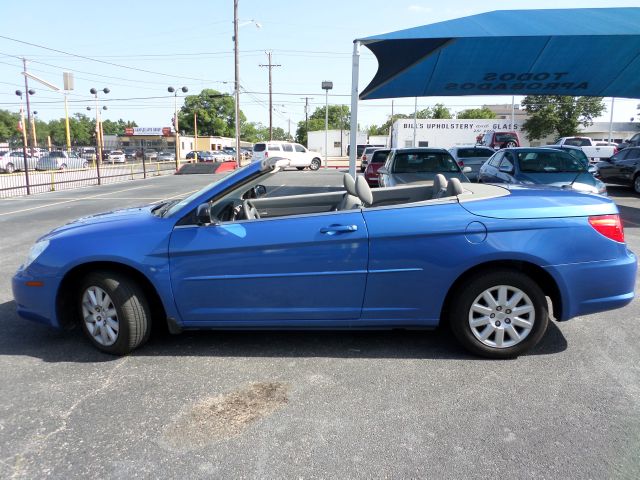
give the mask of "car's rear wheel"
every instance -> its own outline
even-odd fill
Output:
[[[640,194],[640,174],[639,174],[635,176],[633,183],[633,188],[635,192],[635,193]]]
[[[62,164],[60,167],[60,170],[64,170],[68,167],[67,166],[66,164]]]
[[[314,158],[311,162],[309,166],[309,169],[315,171],[319,169],[321,165],[321,160],[318,158]]]
[[[84,161],[82,164],[82,168],[85,169],[87,169],[89,166],[88,162]]]
[[[12,163],[8,163],[5,169],[6,173],[13,173],[15,171],[15,167]]]
[[[151,329],[151,316],[148,303],[142,290],[132,281],[118,273],[105,271],[91,273],[81,282],[78,294],[78,298],[82,329],[94,346],[105,352],[116,355],[126,355],[142,344],[148,339]]]
[[[515,141],[509,141],[505,143],[505,148],[513,148],[517,146]]]
[[[542,290],[528,275],[512,270],[496,270],[488,273],[482,272],[466,280],[454,294],[449,319],[453,333],[463,346],[473,353],[490,358],[512,358],[524,353],[534,347],[545,333],[548,323],[548,312],[546,298]]]

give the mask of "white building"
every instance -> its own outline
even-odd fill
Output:
[[[346,156],[349,143],[350,130],[329,130],[327,133],[327,152],[329,157]],[[325,130],[308,131],[308,149],[317,152],[324,156],[325,152]],[[367,144],[367,136],[366,132],[358,132],[358,140],[357,144]]]
[[[513,126],[508,119],[419,119],[414,123],[414,119],[400,119],[394,123],[391,146],[396,148],[411,147],[422,147],[443,148],[447,149],[457,145],[469,145],[476,144],[477,137],[491,130],[502,131],[515,131],[520,134],[522,146],[529,146],[529,141],[522,132],[522,124],[520,120],[516,119]]]

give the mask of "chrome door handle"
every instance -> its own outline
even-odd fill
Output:
[[[320,233],[325,234],[332,235],[338,233],[345,233],[357,231],[357,225],[332,225],[328,227],[324,227],[320,229]]]

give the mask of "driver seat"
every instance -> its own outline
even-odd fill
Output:
[[[343,210],[347,210],[359,208],[362,206],[361,202],[357,195],[356,188],[356,182],[350,174],[346,173],[343,176],[343,185],[346,191],[336,209],[337,211]]]

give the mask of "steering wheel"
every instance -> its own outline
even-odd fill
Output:
[[[260,216],[257,209],[251,200],[245,199],[242,206],[245,218],[246,219],[258,219],[261,217]]]

